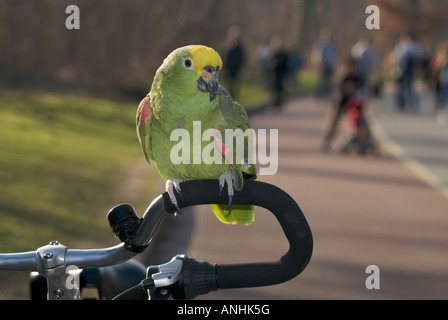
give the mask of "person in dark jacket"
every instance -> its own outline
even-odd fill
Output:
[[[234,26],[230,28],[227,33],[227,39],[226,43],[227,53],[224,63],[224,67],[227,72],[226,72],[228,83],[227,87],[230,93],[236,101],[238,94],[237,88],[239,87],[239,80],[241,71],[244,65],[244,52],[243,47],[241,42],[240,33],[238,28]]]
[[[288,55],[284,49],[282,39],[277,36],[273,36],[270,43],[272,50],[272,55],[270,63],[271,64],[272,82],[272,88],[274,96],[274,107],[280,108],[284,101],[284,90],[285,92],[284,82],[289,70],[288,59]]]

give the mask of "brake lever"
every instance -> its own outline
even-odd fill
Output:
[[[183,255],[177,255],[168,262],[164,264],[158,266],[159,272],[150,275],[153,279],[155,288],[167,287],[171,286],[176,283],[180,279],[182,271],[184,258],[186,256],[182,254]]]
[[[181,280],[184,263],[184,259],[185,255],[177,255],[168,262],[164,264],[156,266],[149,266],[147,269],[147,279],[151,279],[153,284],[151,288],[149,288],[148,293],[150,300],[164,300],[171,299],[173,294],[173,289],[179,287],[179,280]]]

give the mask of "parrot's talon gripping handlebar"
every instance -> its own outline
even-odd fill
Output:
[[[0,254],[0,270],[8,270],[37,271],[47,278],[47,288],[51,288],[55,294],[47,296],[54,299],[78,299],[80,292],[66,289],[62,284],[67,279],[59,271],[57,277],[53,277],[55,270],[64,270],[69,266],[76,266],[81,269],[91,270],[97,268],[99,276],[109,278],[99,282],[108,284],[102,291],[105,298],[112,298],[133,285],[138,289],[148,289],[149,297],[153,299],[170,297],[174,299],[191,299],[201,294],[220,289],[255,287],[278,284],[292,279],[304,270],[312,255],[313,243],[311,230],[299,206],[287,193],[272,185],[257,181],[245,181],[243,190],[235,194],[232,200],[233,204],[250,204],[266,208],[273,214],[279,222],[290,245],[289,249],[278,261],[239,264],[219,265],[193,259],[180,254],[165,264],[141,269],[131,258],[145,249],[153,237],[159,225],[167,215],[176,212],[177,208],[172,204],[167,193],[160,195],[148,207],[140,220],[131,205],[123,204],[115,207],[108,213],[108,221],[115,235],[122,243],[111,248],[83,250],[73,249],[64,249],[63,258],[50,262],[53,258],[49,255],[37,260],[35,251],[22,253]],[[228,196],[218,192],[218,180],[194,180],[182,182],[182,197],[177,198],[179,209],[200,204],[228,204]],[[129,273],[146,279],[138,284],[127,285],[120,279],[129,277]],[[126,290],[126,295],[119,295],[119,298],[128,298],[127,293],[134,290]],[[148,294],[137,298],[148,298]],[[42,253],[42,248],[36,251]]]

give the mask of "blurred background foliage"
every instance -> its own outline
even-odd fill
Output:
[[[448,3],[444,0],[370,0],[366,1],[352,0],[337,1],[333,0],[190,0],[186,1],[164,0],[110,0],[37,0],[0,0],[0,77],[3,85],[16,86],[47,84],[50,80],[72,85],[92,86],[98,89],[138,95],[148,91],[155,71],[164,57],[175,48],[183,45],[200,43],[211,46],[224,53],[226,32],[230,26],[238,25],[247,56],[244,72],[246,76],[255,77],[259,73],[256,56],[257,49],[266,44],[273,35],[280,35],[290,51],[298,52],[307,60],[312,44],[318,36],[320,28],[330,28],[343,56],[360,36],[368,32],[380,52],[389,51],[399,36],[405,32],[412,32],[429,47],[447,34],[447,23],[445,18],[448,11]],[[365,7],[370,4],[379,5],[381,12],[381,29],[369,31],[365,29]],[[65,7],[75,3],[81,11],[81,29],[68,31],[65,26]]]

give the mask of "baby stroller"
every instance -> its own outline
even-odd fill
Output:
[[[379,149],[373,138],[369,125],[364,113],[365,98],[360,95],[354,95],[346,102],[347,113],[348,137],[343,144],[342,153],[351,154],[358,154],[376,158],[379,154]]]

